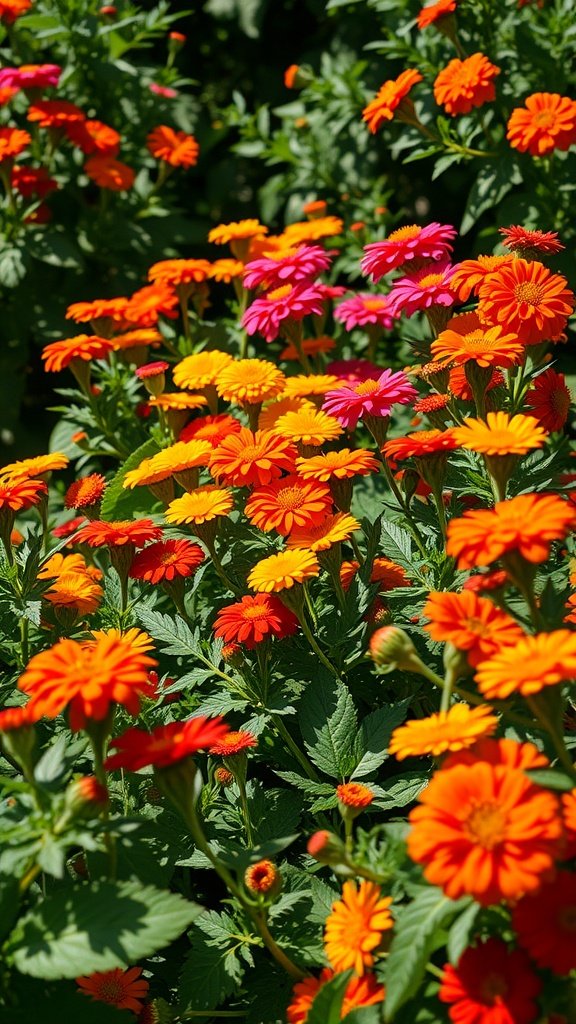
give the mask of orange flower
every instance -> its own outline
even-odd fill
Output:
[[[209,277],[218,282],[230,283],[233,280],[243,275],[244,271],[244,264],[239,259],[223,258],[214,261],[210,266]]]
[[[68,466],[70,459],[59,451],[45,455],[32,457],[8,464],[0,469],[0,479],[5,480],[30,479],[43,476],[56,470],[64,469]]]
[[[244,884],[249,891],[256,893],[267,893],[280,882],[280,875],[274,864],[269,860],[262,860],[246,868],[244,875]]]
[[[549,760],[532,743],[521,743],[508,739],[482,738],[472,748],[450,753],[443,764],[443,768],[446,769],[461,765],[471,766],[480,761],[486,762],[494,766],[502,765],[526,772],[538,768],[549,766]]]
[[[66,319],[71,319],[77,323],[96,321],[102,319],[110,319],[118,323],[123,319],[128,299],[123,296],[111,299],[97,299],[90,302],[79,302],[71,304],[66,311]]]
[[[109,156],[91,156],[84,165],[84,170],[88,177],[100,187],[113,191],[126,191],[133,186],[135,178],[135,171],[127,165]]]
[[[27,119],[33,123],[38,123],[40,127],[51,128],[64,128],[71,123],[85,121],[86,117],[83,111],[71,102],[59,100],[37,100],[28,107]]]
[[[307,579],[319,575],[319,564],[315,556],[311,551],[301,550],[286,550],[263,559],[254,566],[248,577],[248,584],[251,589],[259,593],[270,593],[292,588],[296,584],[301,584]]]
[[[336,342],[332,338],[325,336],[302,340],[302,349],[305,355],[314,357],[319,354],[324,354],[333,350],[336,346]],[[292,342],[290,343],[280,352],[280,359],[298,361],[300,356]]]
[[[178,305],[178,298],[172,289],[162,284],[147,285],[136,291],[129,299],[125,312],[126,319],[137,324],[142,327],[149,327],[156,324],[161,314],[173,319],[178,315],[174,308]]]
[[[548,687],[576,679],[576,634],[565,629],[531,636],[526,636],[511,647],[503,647],[481,663],[476,674],[479,691],[489,699],[505,699],[513,693],[528,697]]]
[[[375,133],[384,123],[393,119],[397,110],[415,85],[424,80],[420,72],[414,69],[409,69],[402,72],[397,79],[386,81],[380,88],[374,99],[363,110],[362,118],[367,124],[370,132]]]
[[[543,156],[557,149],[564,151],[570,148],[576,141],[576,101],[556,93],[536,92],[527,97],[524,107],[514,108],[507,124],[507,137],[512,147],[535,156]]]
[[[206,441],[215,449],[233,433],[238,433],[242,428],[240,421],[228,414],[208,415],[194,419],[184,427],[179,436],[179,440],[188,441],[193,439]]]
[[[210,471],[215,478],[223,478],[227,483],[239,486],[266,485],[281,476],[283,471],[293,472],[297,450],[290,441],[278,436],[272,431],[259,431],[255,433],[242,426],[239,431],[228,435],[212,453],[209,464]]]
[[[176,386],[193,390],[201,389],[216,383],[222,370],[232,362],[232,358],[228,353],[217,350],[211,350],[188,356],[175,366],[173,372],[173,379]]]
[[[451,279],[451,287],[456,293],[461,302],[467,301],[471,294],[477,295],[479,288],[490,274],[511,263],[513,256],[509,255],[480,255],[475,259],[464,260],[456,266]],[[458,314],[458,317],[476,317],[475,312]],[[457,331],[457,327],[450,322],[447,326]],[[476,321],[472,329],[479,327],[480,323]]]
[[[382,450],[386,457],[395,460],[403,460],[411,457],[422,458],[448,453],[459,446],[453,429],[442,431],[434,429],[412,433],[403,438],[399,438],[386,442]]]
[[[227,224],[222,224],[214,228],[209,232],[208,241],[218,245],[227,244],[231,242],[248,240],[268,234],[268,228],[263,225],[256,219],[246,219],[238,222],[231,222]]]
[[[435,101],[451,116],[468,113],[473,109],[495,99],[495,89],[494,80],[500,73],[500,69],[489,61],[483,53],[476,53],[463,60],[455,58],[436,77],[433,88]]]
[[[472,708],[462,702],[454,705],[446,712],[435,713],[426,718],[414,719],[393,731],[387,752],[400,760],[416,756],[430,755],[437,758],[448,751],[458,751],[473,746],[480,738],[491,735],[498,726],[498,720],[488,705],[482,705]]]
[[[31,141],[31,137],[29,133],[23,130],[3,126],[0,130],[0,163],[6,160],[10,160],[21,154],[27,147]]]
[[[459,570],[490,564],[509,552],[518,551],[528,562],[537,563],[545,561],[548,557],[552,541],[564,538],[576,524],[576,511],[558,496],[541,494],[526,494],[496,504],[493,509],[472,510],[464,513],[463,517],[450,520],[448,528],[447,554],[457,558]]]
[[[194,136],[181,131],[177,131],[165,125],[159,125],[148,134],[146,142],[147,147],[152,156],[163,161],[173,167],[182,167],[187,168],[197,164],[199,153],[199,146]]]
[[[64,499],[64,507],[68,509],[72,508],[78,510],[92,507],[98,504],[104,493],[106,486],[106,480],[102,475],[95,473],[85,477],[81,478],[72,483],[67,490]]]
[[[503,324],[526,344],[536,344],[542,341],[556,341],[560,339],[566,326],[567,319],[574,309],[574,294],[566,287],[567,281],[562,275],[554,274],[539,261],[530,262],[517,258],[489,276],[479,289],[478,315],[482,321],[491,325]]]
[[[50,372],[58,372],[69,366],[73,361],[78,360],[87,362],[93,359],[104,359],[113,348],[112,342],[101,337],[82,334],[73,338],[57,341],[46,345],[42,351],[42,358],[45,363],[45,371]]]
[[[148,271],[148,278],[151,282],[164,284],[173,287],[184,284],[185,285],[201,283],[210,276],[212,267],[208,260],[202,259],[168,259],[153,264]]]
[[[404,569],[396,563],[386,557],[376,557],[374,561],[370,578],[370,583],[380,583],[379,594],[399,587],[407,587],[411,585]],[[341,585],[346,592],[360,567],[358,561],[344,561],[340,570]]]
[[[449,393],[464,401],[473,401],[473,392],[466,375],[465,367],[462,365],[452,367],[449,372]],[[493,369],[486,385],[486,393],[497,387],[505,385],[506,381],[503,375],[499,369]]]
[[[435,361],[445,365],[453,363],[459,366],[471,361],[482,367],[495,366],[507,368],[521,361],[525,351],[524,346],[515,334],[504,334],[503,328],[499,326],[489,327],[483,325],[478,329],[463,335],[454,330],[446,329],[432,342],[431,353]]]
[[[193,575],[204,560],[205,555],[201,547],[184,539],[169,539],[151,544],[136,554],[131,564],[129,574],[131,578],[143,580],[152,584],[169,583],[174,580],[187,578]]]
[[[229,514],[233,507],[233,499],[231,491],[227,489],[219,489],[210,485],[192,490],[171,502],[165,513],[167,521],[175,525],[192,524],[198,526]]]
[[[284,535],[288,534],[296,527],[313,527],[319,525],[331,510],[332,498],[328,487],[313,481],[305,481],[296,475],[290,475],[267,486],[258,488],[254,491],[245,508],[246,515],[252,524],[266,532],[274,530]]]
[[[287,411],[278,417],[272,429],[275,433],[306,446],[317,447],[340,436],[343,432],[343,428],[336,418],[316,408],[310,404],[310,406],[303,407],[297,411]]]
[[[158,330],[154,328],[136,328],[136,329],[116,335],[111,339],[115,351],[128,351],[133,348],[138,348],[150,345],[157,347],[157,343],[162,342],[162,336]]]
[[[66,124],[65,129],[67,136],[72,143],[76,145],[87,155],[93,154],[103,156],[116,157],[120,148],[121,136],[117,131],[99,120],[85,120],[83,121],[73,121]]]
[[[191,469],[207,466],[213,449],[207,441],[192,440],[187,442],[180,441],[144,460],[137,468],[126,473],[123,482],[123,487],[132,489],[137,486],[150,486]]]
[[[151,396],[148,400],[149,407],[178,412],[184,412],[201,408],[207,405],[207,398],[203,395],[190,394],[185,392],[166,392],[157,396]]]
[[[251,733],[245,730],[238,730],[229,732],[217,739],[215,743],[210,746],[209,751],[211,754],[224,757],[230,757],[243,752],[248,749],[256,747],[258,742],[256,737]]]
[[[326,956],[334,969],[339,972],[353,968],[360,977],[375,963],[374,951],[381,945],[382,933],[394,927],[389,908],[393,900],[389,897],[382,897],[380,886],[372,882],[362,880],[358,888],[354,881],[346,881],[343,886],[342,899],[333,903],[331,912],[326,920],[324,940]]]
[[[515,646],[525,635],[520,627],[512,617],[495,606],[489,599],[478,596],[474,591],[468,590],[458,594],[449,592],[430,592],[422,614],[431,621],[424,627],[435,641],[451,642],[457,649],[466,651],[470,665],[476,666],[494,654],[502,647]]]
[[[438,771],[418,798],[420,804],[409,815],[408,853],[412,859],[423,866],[425,877],[430,884],[440,886],[451,900],[469,894],[484,907],[504,900],[516,900],[537,889],[554,864],[559,849],[562,827],[557,797],[532,783],[523,771],[506,765],[474,760],[472,764],[459,763]]]
[[[238,602],[221,609],[214,623],[214,636],[224,639],[227,644],[234,642],[243,644],[246,648],[251,649],[268,637],[283,638],[293,634],[298,628],[298,621],[293,613],[277,598],[270,594],[259,593],[255,596],[245,596]]]
[[[360,528],[360,523],[350,515],[339,511],[336,515],[328,515],[319,525],[296,527],[292,529],[287,540],[287,548],[303,548],[315,552],[324,551],[336,544],[346,541],[354,531]]]
[[[287,226],[284,232],[284,237],[288,246],[293,246],[308,242],[312,242],[324,238],[332,237],[342,233],[344,226],[342,219],[331,215],[312,220],[301,222],[293,222]]]
[[[542,886],[539,892],[526,896],[513,908],[512,923],[520,944],[529,954],[531,959],[541,968],[548,969],[559,975],[566,975],[576,968],[576,944],[574,940],[576,913],[576,875],[568,871],[560,871],[553,880]]]
[[[357,476],[365,476],[379,469],[379,463],[373,454],[363,449],[343,448],[339,450],[313,456],[309,458],[298,458],[296,462],[296,470],[303,479],[314,479],[320,482],[327,482],[332,479],[347,479]]]
[[[74,731],[84,728],[88,720],[103,721],[114,703],[122,704],[130,715],[138,715],[141,695],[153,696],[154,688],[148,677],[149,670],[158,663],[135,644],[127,633],[123,636],[113,630],[100,634],[95,640],[81,643],[70,639],[61,639],[53,647],[34,656],[18,681],[18,688],[30,696],[35,707],[42,716],[54,718],[68,706],[70,727]]]
[[[32,0],[0,0],[0,20],[5,24],[11,24],[19,17],[26,13],[32,7]]]
[[[80,616],[91,614],[99,607],[104,592],[102,587],[96,582],[88,567],[85,572],[73,572],[60,571],[55,580],[42,596],[54,607],[65,608],[75,612]]]
[[[306,1024],[309,1012],[318,993],[324,985],[335,977],[335,973],[329,968],[324,968],[318,977],[308,977],[294,985],[292,1001],[287,1009],[287,1018],[288,1024]],[[339,1017],[343,1021],[354,1009],[383,1003],[385,996],[384,986],[378,984],[373,974],[366,974],[362,977],[353,976],[347,986]]]
[[[362,809],[367,807],[373,802],[375,794],[370,788],[361,783],[355,782],[349,782],[339,785],[336,789],[336,794],[338,801],[346,807],[357,808]]]
[[[436,0],[436,1],[421,9],[418,15],[417,22],[418,28],[421,30],[442,19],[456,10],[456,0]]]
[[[125,971],[119,968],[104,972],[97,972],[89,976],[76,979],[82,993],[91,996],[93,1000],[101,1002],[137,1013],[141,1011],[144,1005],[143,1001],[148,993],[149,983],[140,977],[143,968],[133,967]]]
[[[244,403],[257,404],[274,397],[284,390],[285,384],[284,374],[271,363],[261,359],[242,359],[235,362],[228,363],[220,372],[216,384],[218,395],[225,400],[240,404]]]
[[[566,248],[558,237],[558,233],[554,231],[543,231],[536,229],[529,229],[519,225],[514,225],[507,228],[498,228],[499,232],[503,237],[502,244],[516,254],[527,259],[535,258],[542,254],[557,254]]]
[[[48,494],[48,490],[46,484],[43,480],[19,478],[0,481],[0,514],[7,514],[12,518],[14,513],[27,509],[39,503],[42,497]]]
[[[316,408],[313,403],[305,399],[289,398],[284,397],[276,400],[271,401],[265,404],[260,413],[258,419],[258,427],[262,430],[273,430],[279,418],[287,412],[298,412],[302,410],[312,411]]]
[[[487,412],[486,420],[471,418],[465,418],[463,426],[452,429],[455,441],[465,449],[488,455],[502,456],[507,455],[523,455],[532,450],[540,448],[544,445],[548,435],[535,418],[518,414],[511,417],[506,411]]]
[[[284,396],[289,397],[305,398],[311,395],[325,395],[327,391],[334,389],[338,384],[339,378],[330,374],[309,374],[311,375],[300,374],[287,379]]]
[[[159,540],[162,534],[162,527],[156,526],[149,518],[130,521],[93,521],[86,524],[77,534],[76,542],[86,544],[92,548],[104,547],[115,548],[127,546],[132,546],[136,549],[142,547],[149,542]]]

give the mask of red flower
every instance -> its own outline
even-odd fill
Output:
[[[566,248],[559,240],[557,232],[553,231],[530,230],[520,226],[511,226],[507,228],[499,228],[499,232],[503,237],[502,245],[525,258],[533,258],[539,254],[556,254]]]
[[[89,522],[80,530],[76,539],[78,543],[85,543],[91,548],[104,547],[118,547],[131,544],[136,548],[140,548],[149,542],[159,540],[162,535],[162,529],[154,524],[149,518],[131,521],[115,521],[111,522],[97,521]]]
[[[199,154],[199,145],[194,137],[182,131],[176,131],[168,126],[158,125],[147,137],[147,147],[152,156],[167,163],[173,167],[182,167],[187,168],[197,163]]]
[[[142,580],[155,584],[191,576],[204,560],[204,553],[199,545],[184,539],[168,539],[148,546],[139,552],[132,562],[129,575],[133,578]]]
[[[526,396],[526,404],[544,429],[549,432],[562,430],[567,421],[571,403],[571,394],[566,384],[564,375],[556,372],[553,368],[548,368],[533,380],[532,384]]]
[[[226,643],[237,642],[244,644],[250,650],[268,637],[283,638],[293,634],[298,628],[298,621],[295,615],[277,598],[272,594],[260,593],[255,596],[245,596],[238,602],[221,609],[214,624],[214,632],[216,636],[224,639]]]
[[[538,1008],[535,1000],[541,990],[541,981],[532,970],[529,958],[521,950],[509,951],[505,943],[498,939],[492,938],[482,945],[467,949],[460,959],[457,967],[446,965],[438,997],[442,1002],[450,1004],[449,1017],[456,1024],[533,1024],[538,1016]]]
[[[520,943],[538,966],[550,969],[554,974],[565,975],[576,968],[576,875],[568,871],[560,871],[552,881],[545,885],[535,894],[524,897],[514,908],[512,922]]]
[[[136,772],[147,765],[162,769],[211,746],[228,733],[228,728],[221,717],[209,719],[204,716],[198,716],[183,722],[173,722],[167,725],[158,727],[150,733],[136,727],[129,729],[110,744],[117,752],[108,757],[104,765],[108,771],[123,768]]]
[[[210,748],[210,754],[226,757],[241,753],[246,750],[257,746],[257,738],[252,734],[245,730],[229,731],[221,738],[216,741]]]

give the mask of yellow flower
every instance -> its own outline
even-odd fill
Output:
[[[216,350],[202,352],[188,356],[175,366],[173,373],[174,383],[179,387],[194,390],[203,388],[215,384],[220,373],[226,365],[232,362],[232,358],[228,353]]]
[[[205,486],[185,494],[171,502],[166,511],[165,516],[168,522],[176,525],[189,524],[200,525],[222,516],[227,516],[233,507],[233,501],[232,492],[227,489],[221,489],[214,486]]]
[[[287,548],[305,549],[315,552],[327,550],[333,545],[347,540],[354,531],[360,528],[359,522],[349,514],[340,512],[335,515],[328,515],[320,525],[296,528],[292,530],[287,540]]]
[[[218,395],[225,400],[239,404],[243,403],[258,404],[279,394],[285,388],[285,375],[271,363],[260,359],[243,359],[227,365],[221,372],[216,383]]]
[[[458,751],[470,747],[480,739],[493,733],[498,725],[498,720],[488,705],[482,705],[472,708],[462,702],[452,706],[448,712],[435,713],[426,718],[410,720],[407,724],[396,729],[392,734],[388,752],[400,760],[409,757],[427,755],[438,757],[449,751]]]
[[[180,472],[200,466],[207,466],[212,452],[212,447],[208,442],[191,440],[187,442],[178,442],[153,456],[144,460],[136,469],[126,473],[122,487],[131,489],[137,486],[149,486],[167,479]]]
[[[4,481],[14,481],[20,479],[32,479],[49,472],[66,468],[70,459],[62,453],[56,452],[49,454],[25,459],[8,464],[0,469],[0,478]]]
[[[304,398],[310,395],[324,395],[330,390],[337,388],[340,379],[334,375],[328,374],[313,374],[309,375],[301,374],[288,378],[284,392],[284,397],[295,397]]]
[[[295,585],[319,574],[319,564],[314,554],[306,550],[297,549],[295,550],[286,550],[266,558],[257,563],[251,571],[248,577],[248,584],[255,592],[273,592],[291,588]]]
[[[487,455],[522,455],[533,449],[541,448],[545,442],[548,435],[536,418],[519,414],[511,417],[507,412],[488,412],[485,422],[481,419],[467,418],[462,427],[454,428],[453,435],[458,444],[467,449]]]
[[[315,447],[319,446],[326,442],[334,440],[343,433],[343,429],[337,419],[322,411],[312,407],[303,409],[296,412],[287,412],[278,418],[273,428],[274,432],[292,441]]]

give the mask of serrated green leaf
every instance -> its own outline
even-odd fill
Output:
[[[231,917],[211,911],[204,916],[208,919],[202,928],[194,928],[189,935],[192,948],[186,959],[180,976],[179,1001],[188,1010],[212,1010],[218,1006],[241,985],[245,967],[236,956],[236,949],[238,945],[237,930]]]
[[[146,487],[137,487],[131,490],[122,487],[126,473],[138,467],[143,460],[157,454],[161,449],[154,439],[149,439],[131,454],[107,486],[101,505],[101,519],[108,521],[120,520],[132,518],[135,512],[149,510],[155,501]]]
[[[403,722],[411,699],[384,708],[378,709],[366,717],[362,722],[355,741],[354,752],[357,762],[351,777],[355,779],[364,777],[375,771],[383,763],[387,756],[387,750],[392,730]]]
[[[373,805],[383,809],[390,809],[403,807],[415,800],[429,781],[429,774],[419,771],[414,771],[398,775],[386,781],[382,786],[378,787],[379,794]]]
[[[299,706],[300,725],[305,744],[311,759],[321,770],[333,778],[345,778],[354,766],[354,745],[357,728],[357,718],[353,699],[347,687],[338,681],[321,678],[310,685],[305,692]]]
[[[401,527],[383,517],[381,523],[381,549],[386,556],[397,562],[406,569],[410,569],[412,565],[412,540],[409,533]]]
[[[447,947],[447,952],[450,963],[456,965],[465,949],[470,945],[471,934],[481,909],[478,903],[471,902],[469,906],[459,915],[453,923],[448,934]]]

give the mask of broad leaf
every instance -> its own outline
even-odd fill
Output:
[[[408,700],[388,707],[379,709],[367,716],[362,722],[355,741],[354,750],[354,755],[358,759],[352,775],[354,779],[366,776],[373,772],[383,763],[387,756],[387,749],[392,731],[404,720],[410,701]]]
[[[149,510],[154,502],[147,488],[137,487],[132,490],[124,488],[124,480],[127,473],[139,466],[144,459],[152,457],[160,451],[160,447],[152,438],[135,450],[117,472],[106,488],[101,507],[101,519],[109,521],[127,519],[131,519],[137,511]]]
[[[357,720],[355,706],[349,690],[343,683],[323,678],[311,684],[305,692],[299,706],[300,725],[305,744],[311,759],[326,775],[335,778],[342,778],[348,776],[354,765],[354,745],[357,729]]]
[[[244,968],[236,954],[238,943],[238,930],[233,919],[227,914],[219,914],[211,910],[205,914],[201,925],[195,926],[190,934],[192,948],[186,959],[180,978],[179,1000],[187,1010],[211,1010],[217,1007],[241,985]]]

